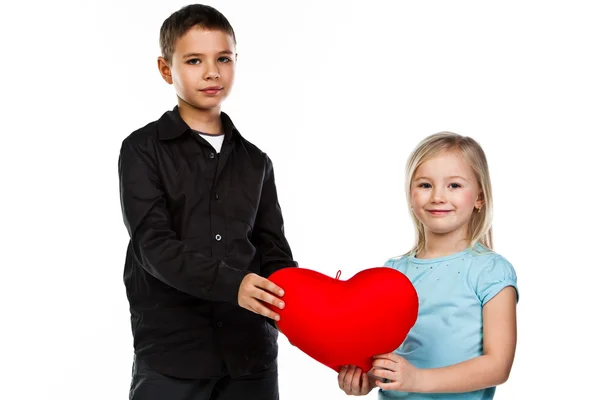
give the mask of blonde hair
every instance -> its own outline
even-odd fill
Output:
[[[425,236],[423,224],[417,219],[414,212],[410,209],[412,181],[416,172],[420,165],[443,152],[456,151],[461,154],[471,167],[483,196],[484,203],[480,212],[473,212],[468,227],[468,240],[470,250],[478,243],[493,251],[492,234],[493,202],[491,181],[486,157],[482,148],[474,139],[451,132],[441,132],[429,136],[420,142],[410,155],[406,165],[406,194],[410,213],[415,229],[416,238],[414,247],[405,255],[420,253],[425,247]]]

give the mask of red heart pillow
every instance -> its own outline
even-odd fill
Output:
[[[335,279],[312,270],[301,268],[286,268],[273,273],[268,279],[281,287],[285,292],[283,298],[285,305],[283,310],[268,306],[280,314],[281,318],[276,324],[291,343],[314,359],[338,372],[343,365],[356,365],[365,372],[372,369],[372,356],[393,351],[399,347],[416,321],[418,309],[418,299],[416,291],[407,277],[395,269],[384,267],[363,270],[347,281],[339,280],[340,271]]]

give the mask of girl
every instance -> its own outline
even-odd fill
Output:
[[[367,375],[354,366],[345,366],[339,373],[338,382],[341,389],[352,395],[365,395],[378,386],[380,399],[492,399],[497,385],[504,383],[508,379],[516,349],[516,307],[518,296],[515,270],[506,259],[492,250],[492,203],[491,183],[485,154],[477,142],[470,138],[447,132],[442,132],[428,137],[420,143],[410,156],[406,168],[406,191],[417,239],[413,248],[405,254],[387,261],[385,266],[397,269],[411,280],[419,296],[419,312],[417,321],[400,347],[392,353],[375,356],[372,369]]]

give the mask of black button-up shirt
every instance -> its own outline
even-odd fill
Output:
[[[184,378],[211,378],[229,374],[236,376],[264,369],[273,363],[277,356],[277,331],[270,320],[241,308],[237,301],[239,287],[243,278],[251,272],[267,277],[278,269],[295,266],[289,244],[284,235],[282,215],[277,196],[272,163],[267,155],[242,137],[226,113],[220,113],[225,136],[220,155],[216,153],[210,144],[189,128],[175,107],[159,119],[134,132],[123,141],[119,158],[120,197],[124,221],[130,236],[124,268],[124,281],[129,302],[135,353],[154,369],[168,375]]]

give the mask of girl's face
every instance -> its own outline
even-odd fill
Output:
[[[426,232],[442,235],[458,233],[461,238],[467,237],[468,223],[475,208],[479,208],[484,204],[480,196],[481,190],[471,167],[463,158],[459,152],[449,151],[440,154],[430,159],[419,166],[411,183],[411,206],[416,217],[424,226]]]

